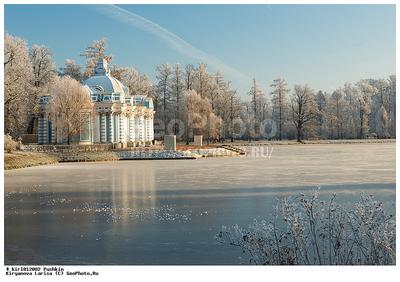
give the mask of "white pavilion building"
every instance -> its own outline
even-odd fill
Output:
[[[98,60],[93,76],[82,82],[87,90],[93,104],[94,109],[89,112],[83,112],[85,122],[83,122],[80,134],[73,141],[83,144],[93,144],[105,143],[121,144],[122,148],[129,144],[137,145],[149,143],[154,139],[153,119],[155,114],[152,99],[142,95],[129,96],[129,89],[118,80],[110,75],[106,59]],[[41,96],[39,101],[42,111],[39,118],[38,135],[38,144],[59,144],[66,143],[66,136],[57,129],[57,122],[45,112],[46,105],[50,96]]]

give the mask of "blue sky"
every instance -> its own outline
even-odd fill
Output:
[[[250,78],[255,77],[267,93],[272,80],[278,77],[284,77],[292,88],[294,84],[308,84],[316,90],[330,91],[348,81],[353,82],[363,78],[383,78],[395,73],[395,5],[119,5],[118,7],[134,13],[158,25],[186,42],[216,62],[209,64],[212,71],[228,67],[242,74],[228,72],[226,76],[244,97],[251,84]],[[151,77],[155,78],[155,67],[162,63],[198,63],[198,58],[188,55],[192,52],[190,47],[186,53],[172,46],[161,36],[130,22],[128,13],[124,21],[117,16],[110,16],[111,11],[120,9],[114,7],[85,5],[5,5],[5,32],[27,39],[29,45],[36,44],[48,46],[53,52],[57,67],[62,66],[67,58],[71,58],[83,66],[85,61],[78,54],[94,40],[104,37],[108,38],[108,51],[114,56],[113,63],[122,66],[134,66]]]

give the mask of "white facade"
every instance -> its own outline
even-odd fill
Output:
[[[128,88],[124,86],[121,82],[111,76],[108,69],[106,60],[102,60],[97,63],[94,75],[90,78],[84,81],[83,84],[87,89],[93,105],[93,109],[89,112],[83,112],[84,117],[84,121],[81,127],[80,136],[75,137],[80,144],[119,143],[123,145],[130,143],[134,144],[152,142],[154,138],[153,120],[154,116],[153,103],[151,98],[139,95],[130,96]],[[44,109],[39,119],[39,144],[48,144],[65,143],[65,138],[60,130],[56,130],[58,122],[46,114]],[[39,102],[43,110],[48,100],[49,96],[41,96]]]

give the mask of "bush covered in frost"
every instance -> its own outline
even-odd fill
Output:
[[[12,139],[13,138],[9,135],[7,134],[5,135],[4,136],[4,149],[7,153],[11,153],[11,152],[16,150],[17,149],[17,145],[18,143]]]
[[[336,202],[336,195],[332,195],[329,201],[322,201],[319,197],[317,190],[310,195],[301,194],[296,197],[286,198],[277,201],[272,218],[268,221],[255,221],[246,228],[242,228],[236,225],[229,228],[223,226],[220,233],[215,236],[219,242],[241,248],[243,252],[248,255],[250,264],[268,265],[395,265],[395,215],[384,210],[382,202],[376,201],[373,196],[362,194],[359,200],[352,209],[346,209]]]

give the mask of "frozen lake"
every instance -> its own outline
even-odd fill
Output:
[[[256,218],[268,218],[276,198],[314,189],[320,185],[322,194],[337,193],[339,201],[345,205],[353,203],[363,191],[374,195],[387,205],[395,203],[395,143],[363,144],[295,145],[282,145],[271,147],[261,147],[263,158],[249,147],[249,156],[201,159],[196,160],[124,161],[109,163],[69,163],[5,171],[5,262],[11,264],[240,264],[240,250],[216,243],[213,237],[223,225],[246,225]]]

